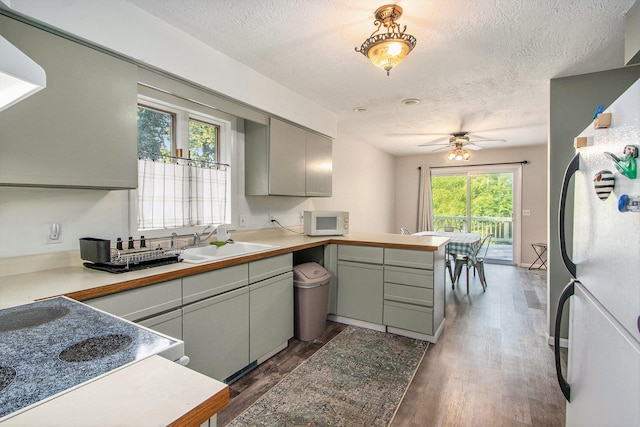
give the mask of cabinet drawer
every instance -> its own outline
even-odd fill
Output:
[[[387,282],[407,285],[425,288],[433,288],[433,271],[427,270],[421,270],[413,268],[399,267],[389,266],[385,265],[384,270],[384,281]]]
[[[431,335],[433,334],[433,312],[431,308],[424,307],[390,301],[384,301],[384,324],[390,326]]]
[[[386,248],[384,251],[385,263],[386,265],[390,265],[426,269],[433,269],[434,261],[434,255],[433,251],[422,251],[403,249]]]
[[[131,321],[136,321],[166,311],[179,307],[182,303],[181,279],[174,280],[130,290],[85,301],[86,304]]]
[[[383,264],[384,248],[361,246],[343,245],[339,245],[338,250],[338,259],[340,260],[378,264]]]
[[[182,278],[183,288],[183,303],[187,304],[239,288],[248,284],[248,264],[242,264],[234,266]]]
[[[290,253],[251,262],[249,264],[249,283],[253,283],[287,272],[292,271],[293,267],[293,255]]]
[[[384,297],[385,303],[388,301],[392,301],[422,306],[433,307],[433,289],[420,287],[408,286],[385,282],[384,287]]]

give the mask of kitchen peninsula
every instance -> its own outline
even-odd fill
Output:
[[[0,278],[0,309],[62,294],[80,302],[112,295],[125,295],[129,291],[152,288],[146,286],[164,283],[240,265],[258,262],[310,249],[322,250],[326,254],[336,253],[329,259],[325,258],[326,267],[331,270],[339,263],[354,264],[345,258],[350,253],[365,248],[381,255],[385,254],[390,263],[379,263],[378,270],[390,271],[384,277],[385,286],[398,287],[394,278],[417,272],[429,278],[429,297],[424,299],[431,305],[428,319],[435,319],[426,334],[435,342],[444,325],[444,250],[447,238],[377,233],[355,233],[346,236],[314,237],[277,230],[262,231],[236,233],[232,236],[235,240],[274,245],[275,249],[203,264],[174,264],[120,274],[112,274],[84,268],[78,258],[73,264],[39,271],[19,272]],[[7,420],[8,424],[43,418],[61,421],[52,414],[69,415],[69,411],[80,420],[94,424],[95,411],[78,410],[77,402],[107,402],[117,408],[122,420],[139,419],[130,403],[137,401],[141,408],[152,408],[156,406],[172,413],[160,423],[169,424],[178,420],[174,411],[184,409],[184,418],[189,416],[204,420],[212,416],[228,402],[228,388],[223,384],[158,356],[153,356],[131,366],[118,370],[76,390],[72,391]],[[168,380],[201,394],[195,399],[201,403],[191,407],[166,399],[170,392],[164,392]],[[397,316],[398,301],[388,301],[385,295],[384,309],[393,308],[389,313]],[[98,418],[109,424],[117,423],[112,417]],[[338,321],[349,321],[349,317],[338,314]],[[351,249],[344,251],[338,261],[338,248]],[[390,328],[390,332],[403,333],[402,329]],[[385,325],[381,318],[371,324]],[[383,309],[381,295],[379,311],[381,317]],[[423,260],[425,265],[412,265]]]

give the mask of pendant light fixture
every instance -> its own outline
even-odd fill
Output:
[[[406,26],[401,30],[396,21],[402,14],[403,10],[400,6],[393,4],[389,4],[378,8],[375,12],[375,19],[374,24],[377,28],[362,44],[360,48],[356,47],[355,50],[367,57],[377,66],[387,71],[387,75],[390,75],[390,70],[402,62],[415,46],[417,41],[415,37],[405,33]],[[387,32],[380,32],[384,26]]]
[[[0,111],[9,107],[46,87],[46,73],[40,66],[6,39],[0,36]]]
[[[454,160],[459,161],[467,161],[469,160],[471,156],[470,152],[464,149],[463,150],[463,145],[460,143],[456,143],[456,148],[448,153],[447,156],[447,160],[452,161]]]

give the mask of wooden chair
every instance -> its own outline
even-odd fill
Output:
[[[486,291],[486,280],[484,272],[484,260],[488,251],[488,250],[493,233],[487,233],[482,240],[476,251],[475,256],[476,262],[474,266],[474,277],[476,268],[477,269],[479,278],[483,289],[483,292]],[[459,281],[463,264],[467,269],[467,295],[469,292],[469,276],[468,272],[469,268],[469,258],[464,255],[459,255],[455,257],[454,280],[452,280],[452,284],[456,282],[459,284]]]

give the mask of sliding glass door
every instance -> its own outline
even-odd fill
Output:
[[[514,237],[518,228],[515,223],[516,219],[517,184],[519,168],[507,168],[499,170],[477,169],[448,168],[446,169],[433,169],[431,173],[432,193],[433,224],[435,230],[442,230],[446,227],[452,227],[457,231],[476,233],[484,236],[491,232],[493,236],[486,258],[498,262],[513,263],[515,259]]]

